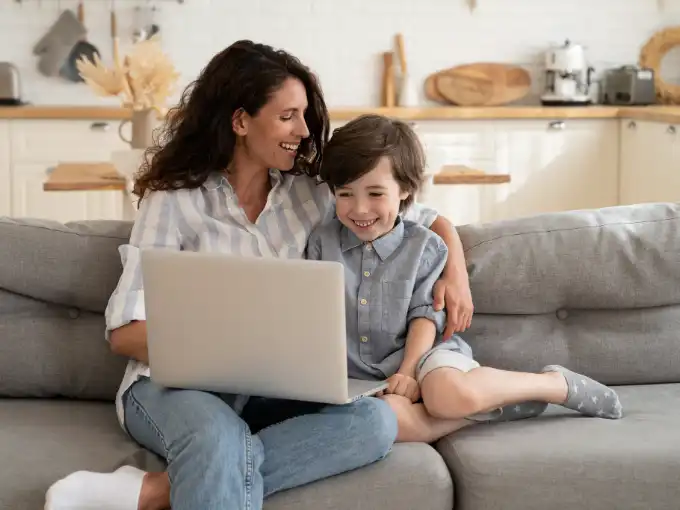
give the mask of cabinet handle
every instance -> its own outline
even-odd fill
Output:
[[[566,123],[563,121],[553,121],[548,124],[548,128],[551,130],[564,130],[566,127]]]
[[[93,131],[107,131],[111,128],[108,122],[93,122],[89,128]]]
[[[636,122],[632,121],[631,120],[628,124],[628,128],[631,129],[636,129],[637,127],[637,126]]]
[[[670,125],[669,127],[668,125],[667,132],[670,134],[675,134],[676,132],[676,127],[674,125]]]

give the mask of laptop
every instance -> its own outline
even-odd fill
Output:
[[[224,254],[156,249],[141,250],[141,260],[147,323],[147,338],[151,379],[166,387],[192,389],[333,404],[345,404],[388,388],[385,382],[348,379],[344,292],[344,267],[334,262],[229,256]]]

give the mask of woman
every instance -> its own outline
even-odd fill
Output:
[[[184,93],[178,107],[171,114],[158,144],[150,149],[134,189],[141,202],[129,243],[120,248],[124,270],[106,309],[107,333],[113,352],[131,358],[116,401],[120,424],[137,442],[168,460],[167,473],[144,473],[128,466],[110,474],[79,472],[59,481],[48,491],[46,509],[119,508],[123,510],[172,509],[261,509],[264,496],[372,463],[386,456],[396,436],[396,419],[386,402],[368,397],[347,406],[330,406],[183,390],[167,390],[150,381],[139,253],[143,247],[226,252],[247,256],[302,258],[310,231],[334,209],[330,191],[316,179],[329,129],[329,115],[315,76],[292,55],[249,41],[238,41],[214,57],[198,78]],[[443,237],[453,255],[436,291],[439,306],[447,305],[450,333],[468,328],[473,310],[460,240],[449,222],[419,205],[408,212]]]

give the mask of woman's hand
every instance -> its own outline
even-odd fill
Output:
[[[447,322],[443,337],[446,339],[455,333],[461,332],[470,327],[473,313],[473,305],[469,282],[465,279],[457,279],[445,276],[442,276],[435,284],[433,289],[434,305],[435,310],[439,311],[445,308],[447,315]]]

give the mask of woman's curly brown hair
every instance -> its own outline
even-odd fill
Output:
[[[290,77],[298,78],[306,88],[308,107],[304,115],[310,136],[302,141],[291,174],[318,176],[324,146],[328,139],[330,122],[326,105],[316,76],[296,58],[284,51],[242,39],[232,44],[212,59],[194,82],[185,89],[178,105],[171,110],[157,140],[147,149],[134,185],[134,194],[143,199],[147,191],[184,189],[200,187],[214,171],[225,171],[232,160],[236,139],[232,126],[232,115],[241,108],[253,117],[265,105],[273,93]]]

